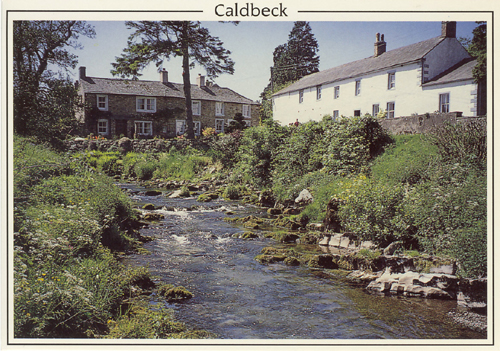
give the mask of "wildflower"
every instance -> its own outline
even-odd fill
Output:
[[[44,278],[39,278],[36,280],[40,281],[44,281]]]

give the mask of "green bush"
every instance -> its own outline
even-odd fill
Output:
[[[211,138],[209,154],[215,162],[220,162],[225,169],[231,170],[237,162],[237,153],[240,143],[241,139],[243,135],[240,130],[235,132]]]
[[[155,178],[161,178],[171,180],[186,180],[190,181],[201,176],[205,168],[212,162],[210,157],[197,154],[183,154],[179,152],[172,152],[161,155],[157,163],[153,176]]]
[[[359,117],[343,118],[331,124],[325,133],[325,137],[329,142],[326,152],[323,159],[323,163],[325,170],[332,174],[345,175],[367,172],[368,168],[368,162],[381,153],[387,145],[393,142],[392,137],[384,130],[376,119],[368,115],[368,116]]]

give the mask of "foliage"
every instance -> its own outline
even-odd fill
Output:
[[[210,157],[206,156],[191,154],[184,154],[177,152],[173,152],[167,153],[161,155],[155,165],[155,170],[153,174],[153,178],[161,178],[171,180],[192,180],[200,176],[203,171],[211,162]]]
[[[327,147],[327,142],[325,139],[325,131],[333,121],[329,117],[320,122],[309,121],[296,127],[287,127],[289,131],[289,135],[277,149],[272,163],[273,169],[273,191],[277,196],[278,200],[285,200],[284,193],[289,193],[290,188],[296,188],[293,183],[306,174],[322,169],[323,167],[322,159]],[[300,192],[303,189],[296,189]],[[299,195],[294,193],[295,196]]]
[[[70,79],[58,75],[49,69],[54,66],[62,69],[75,68],[77,63],[76,55],[71,53],[68,48],[81,48],[77,40],[81,35],[93,38],[95,34],[94,28],[83,21],[14,21],[14,129],[17,134],[28,136],[36,136],[42,140],[50,141],[56,144],[68,134],[76,132],[76,125],[75,113],[81,107],[78,103],[76,90]]]
[[[451,162],[455,163],[468,164],[485,169],[487,156],[487,132],[485,119],[477,119],[470,121],[465,121],[453,125],[449,124],[438,127],[430,134],[430,140],[437,148],[439,154],[445,162]]]
[[[237,154],[238,163],[236,167],[235,174],[236,181],[247,181],[254,185],[262,187],[271,184],[272,161],[276,152],[277,148],[284,139],[287,133],[287,129],[273,123],[271,126],[261,126],[245,129]],[[243,179],[240,178],[244,175]]]
[[[271,85],[280,85],[288,82],[295,81],[305,76],[319,71],[319,67],[318,44],[312,32],[308,22],[300,21],[296,21],[289,35],[287,43],[276,47],[273,53],[273,64],[271,80]]]
[[[460,38],[462,43],[472,57],[478,60],[477,64],[473,70],[473,76],[476,83],[486,80],[486,70],[487,66],[486,62],[487,56],[487,24],[483,21],[479,21],[476,28],[472,31],[473,37],[472,39],[464,38]]]
[[[360,117],[343,118],[331,124],[325,133],[325,139],[330,141],[323,159],[324,169],[333,174],[345,175],[368,171],[368,162],[381,153],[387,145],[393,142],[392,137],[384,130],[376,119],[368,115]]]
[[[223,48],[223,42],[217,37],[211,36],[207,28],[202,27],[200,22],[196,21],[140,21],[136,22],[128,21],[125,26],[135,31],[129,37],[127,46],[121,56],[117,58],[117,63],[112,63],[113,69],[112,74],[124,77],[131,76],[135,78],[141,75],[140,71],[153,62],[158,68],[163,64],[164,60],[173,57],[183,57],[183,84],[186,108],[187,138],[194,139],[194,133],[192,116],[191,85],[189,72],[195,63],[206,69],[209,78],[214,78],[223,73],[234,73],[234,63],[229,56],[231,51]]]
[[[240,145],[241,139],[243,135],[242,132],[238,130],[229,134],[225,134],[211,139],[210,144],[210,150],[209,154],[215,162],[220,162],[226,170],[231,170],[237,161],[237,155],[238,149]]]

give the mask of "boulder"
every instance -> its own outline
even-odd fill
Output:
[[[162,192],[157,190],[150,190],[145,192],[145,196],[157,196],[162,194]]]
[[[295,199],[295,203],[303,205],[305,205],[313,202],[314,199],[313,198],[312,194],[306,189],[305,189],[300,192],[299,196]]]
[[[118,140],[118,147],[120,152],[124,154],[133,150],[133,146],[131,139],[124,137]]]
[[[273,215],[277,215],[282,214],[282,210],[278,208],[269,208],[267,211],[268,214]]]
[[[146,205],[142,206],[143,209],[148,210],[155,210],[155,205],[151,203],[147,203],[149,204],[144,204]]]
[[[403,243],[399,241],[392,243],[385,248],[383,253],[385,254],[383,255],[389,256],[394,254],[394,252],[403,247]]]

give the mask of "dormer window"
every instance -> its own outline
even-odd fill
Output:
[[[99,110],[104,111],[108,111],[108,96],[106,95],[97,95],[97,106]]]

